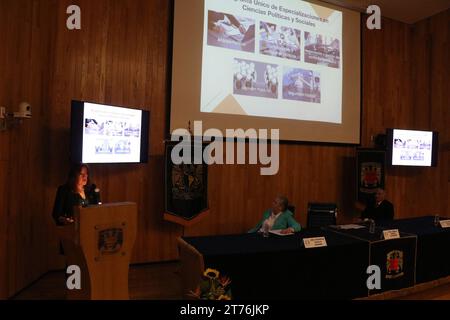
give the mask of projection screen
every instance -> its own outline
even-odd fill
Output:
[[[225,133],[225,129],[280,129],[280,140],[332,143],[360,144],[361,72],[360,13],[316,1],[284,0],[175,0],[170,130],[188,127],[189,122],[202,121],[203,129],[216,128]]]

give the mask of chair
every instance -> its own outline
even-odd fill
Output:
[[[190,245],[180,237],[177,241],[178,241],[178,247],[180,262],[181,262],[180,273],[182,293],[182,299],[186,299],[193,298],[188,295],[190,291],[195,291],[201,281],[204,270],[204,260],[202,255],[195,248]]]
[[[308,203],[307,218],[307,228],[318,228],[327,226],[332,225],[336,225],[337,215],[337,205],[332,203]]]
[[[295,217],[295,213],[296,207],[294,205],[289,204],[287,207],[288,210],[292,212]]]

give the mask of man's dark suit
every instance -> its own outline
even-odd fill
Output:
[[[380,204],[373,206],[367,207],[362,213],[361,218],[364,219],[372,219],[376,221],[380,221],[393,220],[394,218],[394,207],[392,203],[386,200],[385,200],[380,203]]]

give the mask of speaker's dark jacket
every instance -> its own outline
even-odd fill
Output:
[[[52,215],[57,225],[62,225],[59,221],[59,217],[73,217],[74,213],[74,206],[85,206],[98,204],[100,200],[99,192],[95,192],[96,186],[92,184],[84,187],[86,199],[84,199],[77,193],[73,192],[69,186],[66,184],[59,187],[56,195]]]

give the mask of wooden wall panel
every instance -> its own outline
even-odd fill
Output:
[[[8,261],[7,257],[8,247],[8,220],[7,201],[7,192],[6,188],[7,184],[7,178],[8,163],[5,161],[0,161],[0,299],[4,299],[9,296],[8,289]]]
[[[64,182],[68,166],[68,155],[69,147],[67,143],[70,113],[70,101],[76,99],[140,108],[151,111],[150,138],[150,161],[148,165],[97,165],[92,167],[94,181],[101,187],[104,202],[127,201],[136,201],[139,205],[139,230],[133,257],[133,262],[147,262],[176,259],[176,236],[181,234],[181,228],[162,221],[163,203],[163,144],[165,129],[168,51],[169,2],[164,0],[156,1],[139,0],[133,1],[77,1],[82,11],[82,31],[70,31],[64,28],[57,28],[52,77],[50,85],[50,108],[54,111],[49,117],[50,128],[59,134],[52,135],[54,149],[50,151],[50,161],[54,170],[50,177],[51,183],[47,192],[47,212],[51,210],[55,186]],[[58,1],[58,25],[65,24],[65,9],[72,1]],[[51,255],[49,262],[52,268],[60,267],[60,260]],[[54,253],[57,246],[57,240],[54,234],[48,239]]]
[[[440,145],[439,168],[428,170],[426,174],[419,176],[415,183],[418,187],[414,189],[416,193],[414,199],[414,204],[431,213],[445,212],[450,216],[450,198],[446,195],[450,186],[450,132],[449,128],[450,120],[450,68],[450,10],[418,23],[415,27],[414,33],[415,45],[412,49],[413,63],[418,70],[413,79],[416,89],[414,93],[414,112],[418,126],[423,129],[432,129],[440,132]],[[420,199],[424,197],[429,200],[423,203]],[[424,61],[428,68],[423,68]]]
[[[351,177],[347,182],[352,182],[354,177],[353,172],[345,171],[345,160],[355,155],[353,148],[318,146],[302,146],[280,145],[280,169],[277,176],[260,176],[260,167],[247,165],[235,166],[230,165],[224,166],[215,165],[210,168],[209,174],[211,214],[209,218],[186,230],[186,235],[197,235],[239,233],[245,232],[252,228],[261,217],[262,212],[270,206],[273,199],[276,195],[281,193],[286,195],[296,207],[296,217],[302,224],[306,226],[306,210],[308,202],[337,202],[341,208],[349,205],[347,199],[354,195],[354,188],[343,185],[346,178]]]
[[[0,200],[0,235],[0,249],[7,246],[7,264],[0,258],[0,283],[7,281],[10,296],[47,270],[63,267],[63,261],[58,255],[58,244],[51,215],[56,187],[64,182],[69,166],[69,138],[70,100],[77,99],[142,108],[151,111],[150,144],[150,162],[146,165],[92,165],[93,178],[102,190],[104,201],[136,201],[139,205],[139,228],[133,259],[136,264],[177,259],[176,237],[182,234],[195,235],[238,233],[245,232],[255,224],[277,193],[285,193],[297,207],[296,217],[302,224],[306,224],[305,210],[309,201],[330,201],[338,203],[345,218],[351,218],[355,191],[354,148],[347,147],[292,144],[280,146],[280,170],[277,176],[265,177],[259,174],[259,166],[241,165],[211,166],[209,175],[210,217],[193,227],[185,230],[162,220],[164,190],[163,159],[168,84],[170,4],[167,0],[76,0],[82,11],[82,31],[70,31],[65,28],[67,6],[75,2],[67,0],[5,0],[0,2],[0,28],[0,42],[6,50],[0,50],[0,104],[15,105],[27,98],[33,105],[34,118],[13,131],[0,134]],[[449,60],[449,11],[411,27],[385,18],[382,31],[363,30],[364,79],[363,90],[362,146],[372,146],[371,137],[390,127],[409,127],[440,130],[442,151],[437,169],[397,169],[388,171],[387,184],[388,194],[395,204],[397,218],[434,213],[448,214],[450,188],[449,155]]]
[[[33,106],[33,119],[26,121],[7,132],[0,132],[0,151],[2,159],[1,190],[7,198],[0,206],[3,226],[0,231],[2,240],[6,237],[6,250],[0,250],[8,257],[0,263],[7,265],[2,271],[1,286],[9,296],[13,294],[47,271],[47,230],[44,217],[48,214],[44,211],[45,187],[49,169],[46,165],[46,124],[45,120],[47,100],[48,75],[50,74],[49,64],[51,27],[53,19],[51,15],[56,1],[18,0],[20,1],[2,1],[0,11],[2,52],[0,54],[1,67],[0,104],[6,106],[9,112],[16,111],[20,102],[27,101]]]
[[[411,26],[385,19],[381,31],[364,30],[364,75],[363,144],[370,145],[371,136],[381,132],[390,127],[409,128],[423,130],[437,130],[441,133],[439,168],[392,168],[388,170],[386,183],[389,196],[396,205],[396,217],[406,217],[433,214],[449,215],[448,185],[449,157],[445,147],[448,143],[449,137],[448,91],[449,75],[448,61],[444,58],[448,52],[449,37],[448,32],[448,19],[450,11],[441,14]]]
[[[7,178],[9,151],[9,132],[0,132],[0,299],[8,298],[7,273],[8,268],[7,251],[7,232],[8,220],[7,203],[8,199],[7,194]],[[7,50],[0,50],[0,76],[0,88],[5,88],[7,82],[5,78],[7,62]],[[8,21],[4,13],[7,8],[6,3],[0,1],[0,30],[7,30]],[[6,93],[4,89],[0,89],[0,106],[7,106]],[[7,43],[7,32],[0,32],[0,43]]]

